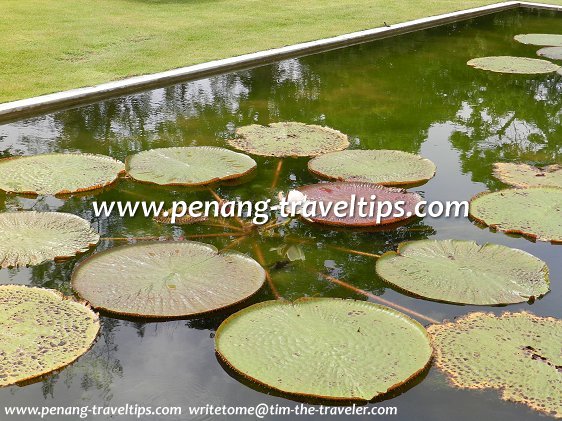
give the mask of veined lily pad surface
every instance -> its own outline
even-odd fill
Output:
[[[543,261],[523,251],[500,245],[488,244],[481,246],[471,241],[447,240],[440,241],[432,240],[424,240],[415,242],[401,243],[397,252],[387,252],[376,262],[376,270],[379,276],[399,288],[416,295],[434,300],[464,304],[487,305],[509,304],[523,302],[546,294],[549,289],[548,267]]]
[[[307,201],[316,202],[316,215],[309,218],[313,221],[329,225],[353,227],[364,227],[393,224],[412,218],[415,212],[415,207],[422,200],[418,194],[395,188],[385,187],[370,183],[348,182],[332,182],[315,184],[301,187],[297,189],[307,197]],[[398,201],[405,202],[403,208],[404,212],[402,216],[389,215],[378,218],[378,204],[386,201],[394,203]],[[347,208],[334,211],[337,202],[347,202]],[[368,204],[361,207],[359,203],[362,199]],[[371,216],[371,203],[374,211]]]
[[[229,144],[236,148],[255,155],[282,157],[302,157],[315,156],[330,152],[346,149],[349,145],[348,137],[337,130],[326,127],[295,122],[282,122],[271,124],[267,126],[255,125],[244,126],[236,129],[236,138],[229,140]]]
[[[521,43],[526,44],[541,46],[562,46],[562,34],[519,34],[514,37],[515,40]]]
[[[52,290],[15,285],[0,285],[0,387],[14,384],[56,371],[66,366],[88,351],[95,340],[100,328],[98,316],[87,306]]]
[[[508,189],[495,192],[489,192],[477,195],[470,201],[470,216],[477,221],[494,229],[508,233],[521,234],[542,241],[549,241],[555,243],[562,243],[562,189],[549,187],[534,187],[525,189]]]
[[[494,176],[504,183],[517,187],[525,188],[530,187],[555,187],[562,188],[562,167],[556,164],[540,168],[535,167],[525,164],[503,163],[496,163],[494,166]]]
[[[562,46],[558,46],[560,47],[547,47],[540,49],[537,53],[538,55],[549,59],[556,60],[562,60]]]
[[[16,212],[0,213],[0,268],[37,265],[47,261],[72,257],[79,253],[87,251],[92,246],[98,243],[100,238],[87,221],[75,215],[64,213],[29,211],[31,212]]]
[[[525,404],[534,409],[562,418],[562,356],[561,352],[562,336],[562,320],[551,318],[538,317],[527,312],[515,313],[506,313],[499,317],[492,314],[478,312],[472,313],[453,322],[430,326],[428,330],[432,337],[435,349],[437,366],[446,373],[453,384],[458,387],[472,389],[485,389],[490,388],[499,390],[503,399]]]
[[[434,163],[418,155],[396,150],[346,150],[318,156],[308,163],[308,167],[311,172],[322,177],[345,181],[354,181],[375,183],[387,186],[400,186],[424,183],[435,175],[436,168]]]
[[[236,313],[223,322],[217,331],[215,340],[217,353],[228,365],[245,377],[285,393],[333,399],[369,400],[405,383],[423,370],[429,362],[432,352],[426,331],[420,324],[396,310],[367,302],[326,298],[304,298],[295,302],[279,301],[268,301],[254,305]]]
[[[234,252],[220,253],[211,245],[195,242],[163,242],[131,245],[111,249],[93,256],[80,265],[74,272],[72,278],[72,287],[95,308],[123,315],[157,318],[168,318],[190,316],[222,309],[240,302],[257,292],[265,282],[265,271],[256,261],[242,254]]]
[[[238,178],[252,172],[257,166],[256,162],[249,156],[223,148],[217,147],[203,146],[199,147],[177,147],[147,150],[134,155],[127,158],[126,165],[127,172],[134,180],[161,185],[177,185],[194,186],[210,184],[216,182]]]
[[[498,73],[527,74],[543,74],[555,72],[560,69],[560,66],[545,60],[524,57],[502,56],[493,56],[491,57],[481,57],[470,60],[467,64],[477,69],[485,70]]]
[[[47,195],[68,194],[98,189],[114,183],[125,168],[123,163],[107,156],[90,154],[78,154],[72,153],[66,154],[55,153],[39,155],[11,158],[0,160],[0,189],[10,193]]]

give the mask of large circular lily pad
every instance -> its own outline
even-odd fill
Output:
[[[503,163],[495,163],[493,172],[494,176],[504,183],[517,187],[525,188],[532,187],[555,187],[562,188],[562,167],[556,164],[540,168],[535,167],[525,164]]]
[[[424,183],[435,175],[436,166],[433,162],[418,155],[396,150],[346,150],[322,155],[310,160],[307,166],[311,172],[324,178],[346,181],[355,181],[373,183],[389,186],[399,186],[419,184]]]
[[[316,215],[309,218],[314,222],[330,225],[353,227],[364,227],[394,224],[415,217],[415,207],[422,200],[419,195],[402,189],[392,188],[369,183],[349,182],[332,182],[315,184],[301,187],[297,189],[306,196],[308,202],[316,202]],[[397,216],[397,210],[388,216],[377,217],[379,204],[387,201],[391,203],[403,201],[403,215]],[[346,214],[340,218],[334,210],[337,202],[347,202],[347,208],[338,210],[340,214]],[[307,206],[306,211],[310,213],[314,208]],[[361,199],[368,204],[360,206]],[[370,212],[371,203],[373,203],[373,213]],[[382,214],[388,208],[384,205]]]
[[[258,164],[249,156],[223,148],[217,147],[202,146],[200,147],[176,147],[147,150],[128,157],[126,161],[126,169],[128,174],[137,181],[162,185],[175,185],[196,186],[209,184],[241,177],[253,171]]]
[[[72,257],[79,253],[87,251],[90,247],[98,243],[100,238],[87,221],[77,216],[65,213],[45,212],[33,212],[16,212],[0,213],[0,268],[27,266],[40,264],[46,261],[68,258]]]
[[[479,245],[472,241],[448,240],[423,240],[399,244],[398,252],[387,252],[377,260],[376,267],[377,274],[390,283],[406,291],[428,299],[462,304],[485,305],[497,305],[523,302],[546,294],[549,290],[548,266],[541,260],[526,252],[500,245],[492,244]]]
[[[521,43],[530,45],[545,46],[562,46],[562,34],[519,34],[514,37],[515,40]]]
[[[558,47],[547,47],[540,49],[537,53],[539,56],[554,60],[562,60],[562,46]]]
[[[0,160],[0,190],[12,193],[24,194],[61,195],[93,190],[107,186],[115,182],[120,173],[124,172],[124,164],[110,157],[102,155],[70,153],[66,154],[54,153],[41,155],[10,158]]]
[[[534,409],[562,418],[562,355],[561,351],[562,337],[562,320],[551,318],[538,317],[526,312],[514,313],[506,313],[499,317],[492,314],[479,312],[470,314],[455,321],[429,327],[436,353],[436,365],[445,372],[455,386],[470,389],[497,389],[501,394],[502,399],[525,404]]]
[[[191,316],[218,310],[238,303],[254,294],[263,286],[265,279],[265,271],[256,261],[242,254],[234,252],[220,253],[211,245],[195,242],[163,242],[131,245],[111,249],[93,256],[78,266],[72,276],[72,286],[77,293],[98,309],[124,315],[157,318],[167,318]]]
[[[494,229],[508,233],[519,234],[541,241],[549,241],[555,243],[562,243],[562,189],[545,187],[534,187],[525,189],[508,189],[495,192],[488,192],[477,195],[471,200],[469,213],[471,217],[477,221]]]
[[[295,122],[282,122],[271,124],[267,126],[255,125],[244,126],[236,129],[236,137],[228,141],[231,146],[252,154],[264,156],[287,157],[302,157],[315,156],[330,152],[346,149],[349,145],[348,137],[340,132],[331,128]]]
[[[87,306],[52,290],[15,285],[0,285],[0,387],[11,385],[47,374],[67,366],[89,350],[95,340],[100,328],[98,316]]]
[[[545,60],[524,57],[502,56],[493,56],[491,57],[481,57],[470,60],[467,64],[477,69],[485,70],[498,73],[527,74],[543,74],[555,72],[560,68],[560,66]]]
[[[236,313],[224,321],[216,332],[216,352],[233,369],[247,378],[284,393],[332,399],[359,400],[369,400],[402,385],[424,370],[430,361],[432,350],[425,329],[417,322],[396,310],[367,302],[326,298],[303,298],[293,303],[285,301],[268,301],[254,305]]]

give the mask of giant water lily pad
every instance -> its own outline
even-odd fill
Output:
[[[555,187],[562,188],[562,167],[556,164],[540,168],[535,167],[525,164],[503,163],[495,163],[493,172],[494,176],[504,183],[517,187],[525,188],[532,187]]]
[[[10,193],[47,195],[68,194],[92,190],[104,187],[115,182],[120,173],[124,172],[124,164],[108,156],[88,154],[64,154],[55,153],[41,155],[10,158],[0,160],[0,189]]]
[[[435,175],[436,166],[433,162],[418,155],[396,150],[346,150],[319,156],[309,161],[308,167],[311,172],[322,177],[345,181],[354,181],[375,183],[387,186],[393,186],[410,185],[424,183]]]
[[[57,291],[16,285],[0,285],[0,388],[47,374],[67,366],[89,350],[95,340],[100,328],[99,317],[84,304],[65,297]]]
[[[95,255],[88,259],[75,270],[72,276],[72,286],[78,294],[96,308],[123,315],[160,318],[168,318],[190,316],[217,310],[236,304],[256,293],[265,282],[265,271],[256,261],[242,254],[233,252],[219,253],[215,247],[207,244],[195,242],[170,242],[168,243],[147,243],[114,248]]]
[[[508,233],[521,234],[542,241],[550,241],[554,243],[562,243],[562,189],[545,187],[534,187],[525,189],[508,189],[495,192],[487,192],[476,196],[471,200],[469,213],[471,217],[477,221],[494,229]]]
[[[506,313],[499,317],[492,314],[479,312],[470,314],[455,321],[429,327],[436,353],[436,365],[445,372],[455,386],[470,389],[496,389],[501,392],[502,399],[522,403],[538,411],[544,412],[562,418],[562,344],[562,320],[551,318],[538,317],[526,312],[516,313]]]
[[[546,47],[541,49],[536,53],[540,56],[554,60],[562,60],[562,46],[558,47]]]
[[[223,148],[203,146],[201,147],[178,147],[154,149],[141,152],[127,158],[126,163],[126,171],[134,180],[161,185],[179,185],[194,186],[210,184],[215,182],[239,178],[253,171],[258,164],[249,156]]]
[[[309,213],[316,209],[315,215],[308,217],[314,222],[330,225],[353,227],[363,227],[393,224],[415,217],[415,208],[422,199],[419,195],[402,189],[392,188],[369,183],[349,182],[332,182],[316,184],[301,187],[297,189],[306,196],[311,205],[305,205],[303,210]],[[383,211],[381,216],[388,207],[382,207],[383,202],[395,203],[403,200],[403,215],[397,216],[398,211],[393,211],[391,215],[378,217],[378,207],[380,202]],[[338,216],[335,207],[338,202],[347,203],[347,208],[338,211],[342,216]],[[367,205],[359,205],[362,199]],[[371,212],[371,204],[373,204],[372,208],[375,212]]]
[[[562,46],[562,34],[519,34],[514,37],[515,40],[521,43],[530,45],[545,46]]]
[[[549,289],[548,267],[543,261],[526,252],[500,245],[492,244],[479,245],[472,241],[446,240],[440,241],[430,240],[401,243],[397,252],[387,252],[377,260],[376,268],[377,274],[390,283],[406,291],[428,299],[464,304],[487,305],[509,304],[522,302],[545,295]]]
[[[268,301],[254,305],[236,313],[224,321],[216,332],[216,352],[227,364],[245,377],[279,391],[286,393],[332,399],[369,400],[403,384],[421,372],[428,365],[432,352],[426,331],[420,324],[396,310],[367,302],[326,298],[303,298],[293,303],[285,301]]]
[[[77,216],[71,214],[50,212],[16,212],[0,213],[0,268],[15,267],[41,264],[46,261],[72,257],[79,253],[87,251],[93,245],[97,244],[100,238],[87,221]]]
[[[467,62],[468,65],[478,69],[499,73],[526,74],[543,74],[555,72],[560,68],[560,66],[545,60],[524,57],[502,56],[493,56],[491,57],[482,57],[473,59]]]
[[[282,157],[300,157],[315,156],[326,153],[345,149],[350,145],[347,136],[336,130],[326,127],[295,122],[282,122],[280,123],[273,123],[267,126],[255,125],[244,126],[236,129],[236,137],[228,141],[230,145],[236,148],[256,155]]]

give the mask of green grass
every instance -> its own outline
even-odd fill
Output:
[[[232,0],[3,0],[0,9],[0,102],[4,102],[79,87],[93,85],[130,76],[166,70],[203,62],[380,26],[385,21],[390,24],[427,16],[493,3],[493,1],[463,0]],[[562,4],[562,0],[550,0],[551,3]]]

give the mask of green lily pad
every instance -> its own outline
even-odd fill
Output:
[[[77,293],[98,309],[124,315],[157,318],[169,318],[191,316],[218,310],[238,303],[253,295],[263,286],[265,279],[265,271],[256,261],[242,254],[234,252],[220,253],[211,245],[195,242],[162,242],[130,245],[111,249],[94,255],[79,265],[72,275],[72,286]]]
[[[11,385],[45,375],[69,365],[89,350],[95,340],[100,328],[98,316],[86,305],[64,296],[57,291],[16,285],[0,285],[0,387]]]
[[[497,389],[504,400],[522,403],[536,410],[558,417],[562,417],[562,356],[561,352],[562,336],[562,320],[551,318],[538,317],[528,312],[506,313],[499,317],[490,313],[479,312],[470,314],[454,321],[430,326],[428,330],[432,337],[436,355],[435,364],[446,373],[453,385],[468,389]]]
[[[311,172],[321,177],[344,181],[352,181],[367,182],[390,186],[418,185],[424,183],[435,175],[436,166],[433,162],[418,155],[396,150],[345,150],[319,156],[309,161],[308,167]]]
[[[238,149],[255,155],[281,157],[302,157],[315,156],[326,153],[346,149],[349,145],[348,137],[340,132],[331,128],[295,122],[282,122],[271,124],[267,126],[255,125],[244,126],[237,129],[235,138],[228,141],[230,145]]]
[[[215,342],[217,354],[232,368],[246,378],[285,393],[331,399],[368,400],[385,393],[405,383],[424,370],[431,358],[432,350],[425,329],[417,322],[395,310],[368,302],[327,298],[303,298],[294,302],[280,301],[269,301],[260,303],[239,311],[224,321],[216,332]]]
[[[478,69],[499,73],[526,74],[543,74],[555,72],[560,69],[560,66],[545,60],[524,57],[502,56],[493,56],[491,57],[483,57],[473,59],[467,62],[468,65]]]
[[[515,40],[521,43],[530,45],[545,46],[557,46],[562,47],[562,34],[519,34],[514,37]]]
[[[562,166],[556,164],[540,168],[535,167],[525,164],[503,163],[495,163],[493,172],[494,176],[504,183],[517,187],[525,188],[532,187],[555,187],[562,188]]]
[[[540,56],[548,58],[554,60],[562,60],[562,46],[558,47],[546,47],[541,49],[536,53]]]
[[[137,181],[161,185],[176,185],[195,186],[211,184],[216,182],[235,179],[248,174],[256,168],[256,162],[249,156],[222,148],[216,147],[203,146],[199,147],[176,147],[147,150],[128,157],[126,161],[126,169],[128,174]]]
[[[492,244],[479,245],[472,241],[448,240],[424,240],[399,244],[398,252],[386,252],[377,261],[376,268],[377,274],[390,283],[403,290],[428,299],[462,304],[485,305],[493,305],[519,303],[542,296],[549,291],[549,278],[547,265],[541,260],[526,252],[500,245]]]
[[[120,174],[124,172],[124,164],[108,156],[88,154],[77,154],[73,153],[65,154],[54,153],[41,155],[9,158],[0,160],[0,189],[10,193],[50,195],[61,195],[82,192],[102,188],[115,182]]]
[[[495,192],[488,192],[477,195],[470,202],[469,214],[473,219],[496,230],[508,233],[519,234],[541,241],[549,241],[553,243],[562,243],[562,189],[545,187],[533,187],[525,189],[508,189]]]
[[[86,251],[92,246],[98,243],[100,238],[87,221],[77,216],[65,213],[45,212],[33,212],[14,212],[0,213],[0,268],[16,267],[37,265],[46,261],[69,258]]]

